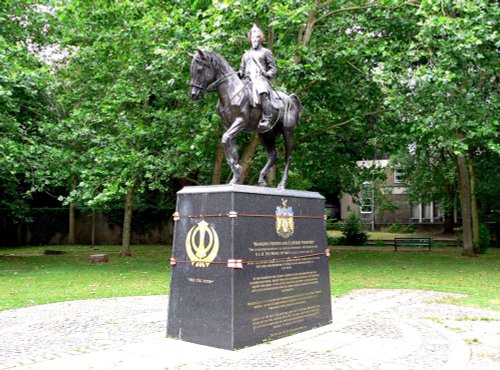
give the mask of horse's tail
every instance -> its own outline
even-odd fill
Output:
[[[300,119],[303,106],[298,96],[293,92],[286,101],[284,112],[283,120],[285,127],[294,127]]]
[[[291,101],[294,103],[297,108],[299,115],[299,119],[303,108],[303,106],[298,96],[294,93],[293,92],[290,96]]]

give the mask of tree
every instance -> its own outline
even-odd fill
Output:
[[[410,145],[410,148],[404,148],[398,153],[393,154],[392,159],[393,165],[397,167],[401,172],[403,181],[410,201],[416,204],[433,202],[439,205],[444,213],[444,230],[449,233],[453,232],[454,226],[454,213],[458,199],[457,194],[458,190],[457,187],[456,166],[454,158],[448,151],[442,148],[425,147],[421,145]]]
[[[22,1],[8,0],[0,4],[0,157],[0,207],[7,208],[9,217],[16,222],[29,221],[29,200],[32,192],[46,189],[47,178],[42,178],[41,173],[50,159],[56,154],[46,143],[46,133],[43,128],[45,123],[54,117],[50,109],[51,99],[47,92],[50,87],[50,75],[35,53],[37,47],[41,45],[44,34],[42,26],[47,19],[46,14],[34,5]]]
[[[207,141],[212,139],[209,127],[212,123],[211,115],[200,115],[205,118],[199,123],[198,116],[190,114],[191,102],[187,99],[186,86],[188,67],[187,46],[181,46],[189,35],[183,32],[190,27],[190,17],[196,16],[197,10],[184,12],[185,3],[161,5],[154,1],[132,3],[84,2],[60,5],[58,12],[61,21],[58,30],[63,47],[75,50],[67,64],[57,73],[62,86],[58,91],[58,99],[64,113],[59,127],[54,129],[63,140],[62,146],[74,156],[69,163],[76,178],[76,185],[64,201],[95,209],[104,209],[120,202],[124,207],[122,255],[129,255],[132,210],[145,192],[155,190],[171,191],[172,177],[187,178],[206,164],[208,160],[203,157]]]
[[[25,74],[2,74],[2,89],[21,95],[0,95],[2,120],[10,123],[2,128],[5,166],[0,169],[1,191],[12,196],[8,204],[15,208],[14,194],[63,187],[62,200],[77,207],[103,210],[120,206],[124,211],[123,254],[129,254],[129,227],[132,223],[132,210],[143,204],[146,196],[159,190],[172,196],[176,185],[224,182],[229,171],[218,148],[221,134],[221,122],[215,111],[216,97],[210,94],[202,101],[192,102],[186,97],[190,58],[186,54],[201,47],[222,53],[234,67],[239,66],[241,54],[248,48],[246,34],[252,22],[258,22],[268,35],[267,47],[272,48],[279,69],[274,88],[298,93],[305,108],[295,135],[294,163],[290,175],[290,186],[315,189],[330,195],[342,191],[357,193],[364,177],[356,166],[356,160],[379,158],[387,154],[407,152],[408,145],[416,143],[415,156],[406,158],[422,170],[427,159],[431,164],[428,174],[436,198],[459,187],[469,193],[473,210],[475,186],[479,195],[478,205],[484,204],[485,180],[478,168],[486,168],[485,158],[493,158],[498,148],[497,140],[495,55],[497,4],[485,1],[426,1],[381,0],[375,1],[288,0],[280,2],[256,1],[171,1],[144,0],[135,2],[83,1],[56,2],[55,8],[43,8],[26,1],[2,1],[2,46],[0,64],[7,70],[24,70]],[[258,151],[256,136],[239,136],[248,183],[252,183],[265,161],[264,151]],[[43,64],[18,43],[29,36],[39,55],[48,55],[40,45],[49,44],[52,50],[67,50],[66,58],[56,68],[47,63]],[[25,120],[16,109],[22,106],[31,108],[30,120]],[[33,17],[29,29],[19,25],[26,13]],[[405,171],[419,189],[417,172]],[[20,127],[30,127],[20,136]],[[465,197],[461,208],[468,210]]]
[[[419,26],[404,52],[392,55],[373,69],[374,80],[381,86],[385,99],[384,104],[399,120],[398,130],[399,142],[404,146],[416,142],[417,147],[426,147],[438,152],[443,150],[455,157],[463,225],[464,255],[473,255],[472,234],[470,152],[477,150],[498,150],[498,123],[495,105],[498,95],[496,87],[496,47],[497,37],[494,28],[495,20],[498,16],[498,4],[486,1],[444,1],[436,2],[424,1],[415,13],[413,23]]]

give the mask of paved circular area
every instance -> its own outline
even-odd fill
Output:
[[[403,290],[356,290],[349,295],[332,299],[333,323],[304,333],[236,351],[228,351],[165,338],[166,326],[167,296],[134,297],[64,302],[0,312],[0,369],[32,370],[51,369],[208,369],[216,368],[231,369],[416,369],[483,370],[500,368],[500,312],[443,304],[438,301],[454,294],[425,291]]]

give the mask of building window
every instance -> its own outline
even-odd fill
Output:
[[[372,213],[372,206],[371,199],[369,198],[362,198],[361,203],[360,213]]]
[[[420,218],[420,206],[418,203],[417,205],[413,204],[411,207],[411,219],[414,220],[419,220]]]
[[[394,169],[394,182],[395,184],[399,184],[403,182],[402,177],[402,173],[401,171],[396,169],[395,171]]]
[[[427,221],[431,219],[431,204],[429,203],[427,203],[422,205],[422,219],[423,219]]]
[[[362,190],[361,194],[360,205],[360,212],[363,213],[372,213],[373,209],[373,196],[372,187],[371,189],[372,184],[370,183],[365,183]]]
[[[424,221],[429,222],[433,222],[442,218],[442,212],[439,206],[435,202],[426,203],[414,204],[411,205],[411,219],[420,222]]]

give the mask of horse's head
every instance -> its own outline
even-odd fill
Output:
[[[208,53],[198,49],[196,54],[192,55],[192,60],[190,72],[191,76],[191,80],[189,84],[190,88],[190,92],[189,95],[192,99],[197,100],[201,99],[205,93],[209,91],[208,87],[211,83],[215,81],[216,77],[216,73],[210,61]]]

